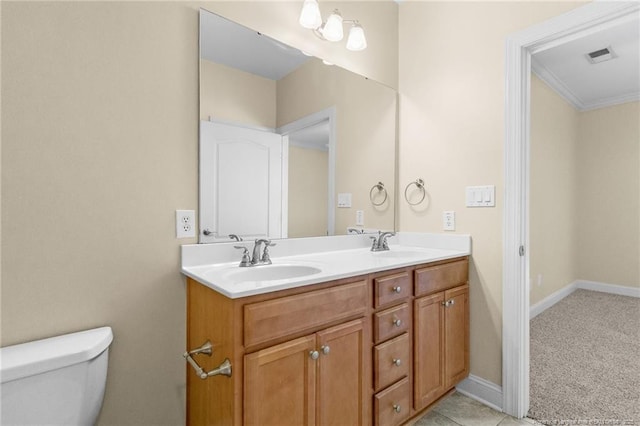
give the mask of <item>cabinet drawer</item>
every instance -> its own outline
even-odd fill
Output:
[[[405,332],[408,330],[408,326],[410,322],[410,310],[408,304],[404,303],[404,304],[374,314],[374,342],[378,343]]]
[[[327,323],[360,314],[365,313],[367,302],[367,281],[363,280],[343,285],[246,305],[244,307],[244,343],[247,347],[315,328]]]
[[[430,267],[415,270],[415,295],[420,296],[444,290],[461,285],[466,284],[468,280],[468,259],[462,260]]]
[[[377,308],[381,306],[387,305],[393,302],[401,300],[411,295],[411,276],[406,271],[398,274],[374,279],[374,307]]]
[[[379,390],[393,383],[403,377],[409,375],[409,368],[411,361],[411,349],[408,332],[404,334],[384,343],[378,345],[374,347],[373,355],[374,361],[374,389]]]
[[[399,382],[379,393],[374,396],[374,424],[377,426],[392,426],[400,424],[409,417],[410,411],[411,390],[408,379],[406,378]]]

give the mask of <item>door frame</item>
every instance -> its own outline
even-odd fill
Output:
[[[503,272],[502,369],[503,412],[518,418],[526,417],[529,407],[529,261],[529,257],[530,111],[531,55],[637,17],[640,12],[640,2],[617,2],[595,1],[544,22],[507,36],[505,48],[505,123],[504,160]]]
[[[276,129],[276,133],[286,136],[292,133],[322,122],[328,119],[329,125],[328,162],[328,185],[327,216],[327,235],[331,236],[335,235],[335,195],[336,151],[336,107],[332,106],[301,118],[280,127]]]

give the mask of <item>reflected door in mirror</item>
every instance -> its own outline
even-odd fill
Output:
[[[212,122],[201,121],[200,182],[201,189],[200,210],[200,229],[202,242],[229,241],[229,234],[235,234],[245,239],[262,238],[282,238],[283,225],[282,168],[282,137],[274,133]],[[208,235],[202,234],[206,228]]]

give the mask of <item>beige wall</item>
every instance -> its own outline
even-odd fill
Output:
[[[277,91],[277,123],[281,126],[326,108],[336,107],[336,156],[335,193],[352,193],[352,208],[336,208],[335,234],[345,234],[347,227],[355,226],[355,210],[364,210],[364,227],[380,229],[394,229],[394,213],[393,186],[395,181],[393,160],[395,155],[396,113],[396,92],[388,87],[371,81],[351,72],[335,67],[328,67],[320,61],[310,61],[279,81]],[[369,198],[370,188],[380,181],[387,185],[389,196],[386,202],[380,207],[373,206]]]
[[[200,120],[214,119],[270,128],[276,128],[276,82],[272,80],[206,60],[200,60]]]
[[[587,280],[640,288],[640,229],[638,221],[640,214],[640,103],[635,102],[612,107],[581,113],[579,119],[578,178],[580,182],[577,195],[578,223],[577,243],[578,263],[578,278]]]
[[[640,212],[640,110],[638,102],[582,112],[576,110],[537,77],[533,75],[531,91],[531,129],[530,258],[531,300],[532,305],[577,280],[585,280],[640,288],[640,228],[637,223]]]
[[[401,192],[405,185],[419,177],[425,179],[428,198],[422,205],[412,208],[401,197],[399,203],[399,224],[402,231],[442,232],[442,210],[456,211],[456,232],[472,234],[473,252],[470,274],[471,342],[471,373],[495,383],[501,384],[502,282],[502,218],[504,114],[504,41],[508,34],[521,30],[576,7],[582,3],[566,2],[401,2],[399,27],[400,155],[399,185]],[[464,203],[465,186],[496,184],[496,208],[465,208]]]
[[[184,392],[185,290],[179,271],[179,244],[196,241],[175,239],[175,209],[196,207],[197,195],[198,67],[197,10],[173,3],[143,4],[55,2],[48,3],[2,2],[2,90],[2,346],[109,324],[114,332],[102,424],[180,424],[184,418]]]
[[[578,151],[584,149],[578,139],[578,111],[537,77],[532,74],[531,95],[530,185],[530,268],[531,288],[530,301],[532,305],[576,280],[577,276],[577,250],[576,243],[578,215],[583,213],[576,207],[577,191],[582,182],[578,182],[577,169]]]
[[[179,246],[196,239],[175,239],[175,209],[197,209],[198,85],[198,4],[174,2],[2,2],[2,302],[2,346],[108,324],[114,331],[105,401],[99,423],[119,425],[172,425],[184,423],[185,385],[185,286],[179,271]],[[224,9],[245,22],[259,23],[297,46],[313,43],[316,52],[347,56],[343,48],[322,43],[297,24],[300,3],[209,2],[204,5],[211,10]],[[373,20],[367,22],[371,45],[365,54],[348,56],[354,67],[370,75],[396,84],[397,5],[389,4],[354,4]],[[374,45],[376,37],[385,41]]]
[[[328,223],[327,206],[328,202],[328,152],[315,149],[306,148],[289,145],[289,168],[288,172],[289,184],[288,188],[289,192],[288,233],[288,238],[307,237],[326,235]]]

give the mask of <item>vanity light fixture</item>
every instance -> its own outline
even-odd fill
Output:
[[[320,13],[318,0],[305,0],[300,14],[299,21],[300,25],[305,28],[310,29],[321,39],[336,42],[344,39],[344,32],[343,25],[347,23],[351,25],[346,46],[347,50],[356,51],[364,50],[367,46],[364,30],[357,20],[344,20],[336,8],[324,23]]]

